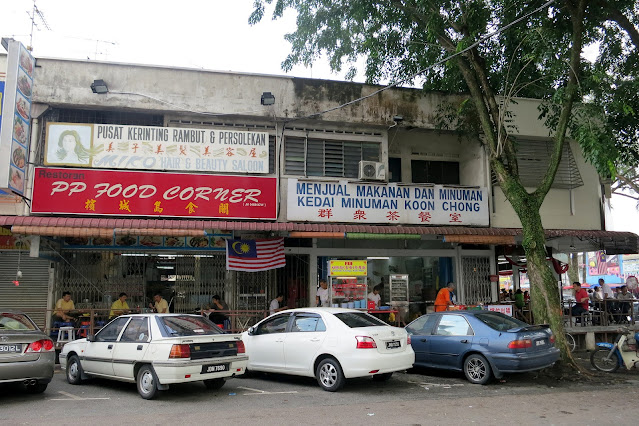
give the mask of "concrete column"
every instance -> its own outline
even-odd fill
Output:
[[[595,342],[595,333],[593,332],[587,332],[585,336],[585,339],[586,349],[590,351],[595,350],[596,347]]]

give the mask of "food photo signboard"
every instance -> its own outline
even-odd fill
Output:
[[[97,247],[104,249],[128,250],[154,249],[161,250],[165,249],[178,250],[186,250],[199,249],[213,251],[226,251],[226,239],[232,239],[234,234],[230,231],[218,230],[214,230],[213,234],[198,236],[145,236],[117,235],[115,237],[67,237],[63,238],[63,242],[66,248],[83,249],[93,249]]]
[[[36,167],[34,174],[34,183],[31,213],[49,213],[95,215],[162,217],[177,217],[273,220],[277,218],[277,179],[268,177],[209,175],[80,169],[46,168]]]
[[[486,188],[466,187],[410,185],[338,182],[301,181],[289,178],[288,182],[287,219],[293,221],[356,223],[412,224],[427,225],[460,225],[489,226],[488,194]]]
[[[32,95],[33,85],[33,74],[35,66],[35,59],[20,42],[10,39],[2,39],[7,42],[7,67],[4,91],[0,108],[2,112],[0,131],[0,192],[23,195],[25,188],[27,163],[29,152],[29,145]]]
[[[134,170],[134,169],[176,171],[232,173],[265,174],[269,173],[269,136],[267,132],[231,130],[97,124],[61,123],[47,123],[45,165]]]

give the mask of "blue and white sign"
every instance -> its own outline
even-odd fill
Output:
[[[295,179],[288,179],[287,220],[292,221],[353,223],[369,223],[435,225],[443,226],[458,225],[489,226],[489,215],[487,189],[476,187],[463,187],[361,183],[302,181]]]

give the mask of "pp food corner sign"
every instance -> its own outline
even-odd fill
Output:
[[[33,76],[35,65],[35,59],[21,43],[9,38],[2,38],[2,45],[7,51],[7,66],[1,105],[0,128],[0,192],[24,195],[28,159],[33,81]]]

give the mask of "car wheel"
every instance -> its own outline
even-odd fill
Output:
[[[392,376],[393,374],[392,372],[390,373],[385,373],[373,375],[373,381],[380,382],[388,381]]]
[[[223,387],[225,383],[225,379],[223,378],[215,378],[217,379],[212,379],[204,380],[204,384],[206,388],[211,390],[215,390],[219,389]]]
[[[144,365],[139,369],[137,376],[137,388],[139,393],[142,398],[148,400],[152,399],[156,396],[158,389],[158,381],[156,376],[152,367],[148,365]]]
[[[492,375],[491,368],[488,362],[484,356],[477,354],[469,355],[464,362],[464,372],[467,380],[474,384],[479,384],[483,385],[489,382]]]
[[[616,353],[613,353],[609,358],[608,356],[610,353],[610,349],[606,348],[598,347],[591,355],[591,363],[597,370],[611,373],[616,371],[619,367],[619,362],[618,357]]]
[[[82,369],[79,358],[75,355],[71,355],[68,359],[66,370],[66,374],[67,382],[73,385],[77,385],[81,384],[82,378]]]
[[[48,385],[47,383],[42,383],[38,382],[38,383],[26,385],[26,391],[31,394],[36,394],[43,393],[46,389]]]
[[[345,383],[345,379],[340,364],[334,358],[327,358],[320,362],[316,370],[316,376],[318,383],[323,390],[333,392],[339,390]]]

